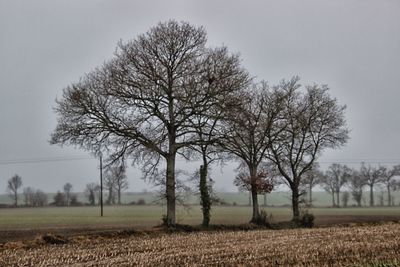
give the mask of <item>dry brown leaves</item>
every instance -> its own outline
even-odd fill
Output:
[[[391,223],[373,226],[334,227],[315,229],[277,230],[271,230],[240,232],[208,232],[147,235],[124,237],[77,237],[70,240],[68,244],[42,244],[35,247],[6,244],[0,251],[0,266],[63,266],[67,265],[82,266],[193,266],[228,265],[293,266],[344,266],[377,262],[396,262],[400,264],[400,224]]]

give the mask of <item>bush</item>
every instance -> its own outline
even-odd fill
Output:
[[[263,209],[260,211],[260,215],[259,217],[256,221],[252,221],[250,222],[261,226],[271,226],[272,216],[273,215],[268,215],[268,213],[264,210]]]
[[[145,205],[146,203],[144,199],[142,198],[140,198],[137,202],[136,204],[139,205]]]
[[[301,227],[312,228],[314,225],[315,216],[307,211],[306,212],[302,214],[299,222]]]

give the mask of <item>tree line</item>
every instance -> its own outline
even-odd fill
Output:
[[[377,186],[384,186],[387,195],[386,200],[387,206],[395,206],[395,201],[392,192],[400,188],[400,181],[395,179],[396,176],[400,176],[400,165],[396,165],[390,168],[381,166],[376,167],[362,163],[359,169],[351,168],[343,164],[336,164],[336,163],[329,166],[329,168],[324,172],[321,171],[317,165],[307,173],[304,182],[304,193],[307,193],[308,199],[304,200],[308,205],[312,205],[312,189],[317,185],[321,185],[323,189],[331,195],[333,207],[347,206],[350,196],[356,204],[360,207],[364,198],[364,189],[366,186],[369,190],[369,206],[374,207],[376,204],[374,191]],[[381,198],[380,205],[382,206],[384,202],[383,195]],[[343,202],[341,206],[341,201]]]
[[[123,158],[142,168],[144,177],[163,187],[166,201],[166,212],[165,223],[173,226],[176,222],[177,191],[182,183],[177,176],[176,157],[182,157],[188,160],[201,160],[198,170],[199,184],[203,214],[203,225],[208,226],[211,206],[209,175],[211,165],[222,160],[237,160],[249,178],[253,207],[251,222],[259,223],[260,215],[258,200],[259,184],[257,180],[264,165],[271,165],[287,183],[292,193],[293,220],[298,221],[300,216],[301,184],[306,174],[323,151],[328,148],[339,148],[348,141],[348,131],[344,115],[345,107],[329,94],[327,85],[301,85],[298,76],[271,86],[265,81],[256,81],[241,64],[242,60],[239,55],[229,52],[228,47],[208,47],[205,28],[171,20],[157,25],[129,42],[119,42],[113,58],[65,88],[62,97],[56,101],[57,125],[51,136],[51,144],[71,145],[83,148],[97,155],[107,155],[107,164],[111,165]]]

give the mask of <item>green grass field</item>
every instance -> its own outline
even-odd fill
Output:
[[[0,209],[0,229],[5,230],[32,229],[61,228],[111,228],[120,227],[149,228],[157,225],[161,223],[161,217],[165,212],[162,206],[147,205],[143,206],[106,206],[104,210],[104,217],[100,217],[100,207],[56,207],[34,208],[18,208]],[[390,208],[314,208],[309,211],[315,215],[317,219],[322,217],[326,219],[346,216],[353,217],[368,217],[397,216],[400,220],[400,208],[396,207]],[[212,224],[239,224],[248,222],[251,215],[251,208],[246,206],[215,206],[212,211]],[[177,212],[177,223],[197,225],[201,223],[201,210],[199,206],[192,206],[188,208],[180,207]],[[277,222],[291,219],[291,212],[290,208],[278,207],[268,207],[264,209],[272,216],[272,220]]]
[[[221,201],[229,205],[237,204],[238,205],[248,205],[249,201],[249,193],[239,192],[221,192],[216,195]],[[149,192],[145,193],[134,193],[128,192],[122,194],[122,204],[128,204],[134,201],[136,202],[140,199],[145,200],[146,204],[152,204],[154,205],[158,203],[159,198],[156,193]],[[276,191],[267,195],[267,206],[279,206],[290,205],[290,200],[291,196],[290,192],[280,191]],[[317,192],[313,192],[313,204],[318,207],[328,207],[332,205],[331,195],[325,192]],[[375,204],[380,205],[381,199],[383,196],[383,203],[385,206],[387,197],[386,192],[377,191],[375,194]],[[200,204],[198,195],[194,194],[184,199],[186,203],[192,205]],[[0,204],[12,204],[13,200],[8,196],[3,193],[0,197]],[[392,193],[396,204],[399,204],[400,198],[400,190]],[[369,201],[369,194],[366,190],[364,193],[363,206],[368,205]],[[83,193],[77,193],[78,200],[83,203],[87,202],[87,200]],[[55,193],[48,193],[48,201],[52,203]],[[264,203],[264,198],[260,194],[259,199],[260,206]],[[19,198],[19,203],[23,204],[22,194]],[[351,199],[348,204],[350,206],[355,204]]]

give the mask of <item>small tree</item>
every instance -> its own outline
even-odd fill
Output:
[[[342,199],[343,207],[345,207],[345,209],[348,205],[348,204],[350,197],[350,193],[348,191],[344,191],[341,197]]]
[[[334,191],[335,194],[336,192],[337,207],[340,207],[340,192],[342,187],[346,184],[348,179],[351,174],[351,169],[345,165],[335,163],[331,165],[330,165],[326,173],[326,175],[330,177],[333,181]]]
[[[27,187],[23,189],[24,202],[26,206],[33,206],[34,204],[33,205],[35,194],[35,192],[33,188],[31,187]]]
[[[70,205],[70,201],[72,188],[73,187],[72,184],[68,183],[66,183],[63,187],[64,192],[66,200],[66,205],[68,206]]]
[[[336,207],[335,194],[336,186],[334,177],[332,175],[328,175],[325,171],[325,173],[321,178],[320,183],[325,191],[331,195],[332,199],[332,207]]]
[[[35,192],[32,205],[36,207],[42,207],[46,205],[47,205],[48,199],[48,198],[47,194],[40,190],[36,190],[36,192]]]
[[[21,186],[22,188],[22,179],[19,175],[15,175],[8,180],[7,190],[9,193],[10,198],[14,200],[14,206],[17,207],[18,203],[18,191]]]
[[[360,176],[364,181],[365,185],[368,185],[370,189],[370,207],[374,206],[374,186],[382,181],[383,174],[384,172],[384,168],[380,167],[380,168],[371,167],[371,165],[368,165],[368,166],[364,163],[361,164],[360,172]]]
[[[392,199],[391,192],[395,190],[397,182],[393,179],[396,176],[400,175],[400,165],[395,165],[397,166],[393,166],[393,168],[389,170],[388,168],[384,167],[381,168],[382,172],[381,174],[382,176],[382,183],[384,183],[386,187],[387,191],[387,202],[388,206],[391,206],[392,204]]]
[[[94,183],[88,183],[90,184],[86,184],[85,192],[85,196],[86,196],[90,205],[95,205],[96,203],[96,198],[99,194],[100,190],[100,186],[98,184]]]
[[[112,201],[113,195],[114,193],[114,196],[116,192],[117,198],[117,202],[120,206],[121,202],[121,197],[122,191],[127,189],[128,187],[128,183],[126,173],[126,168],[124,159],[122,157],[121,161],[118,162],[108,167],[106,171],[106,188],[108,189],[109,193],[109,197],[108,201]],[[109,191],[114,189],[114,192]],[[110,186],[115,188],[110,188]]]
[[[66,206],[66,199],[65,194],[59,191],[58,191],[54,197],[54,205],[59,206]]]
[[[353,173],[349,178],[349,185],[351,192],[352,197],[355,202],[356,202],[358,207],[361,207],[361,205],[363,198],[363,189],[366,184],[365,181],[358,172],[353,172]]]
[[[308,206],[310,206],[311,207],[313,202],[312,193],[313,188],[317,185],[320,184],[323,179],[324,174],[319,170],[319,166],[316,162],[311,169],[304,174],[304,177],[302,181],[303,184],[306,188],[308,196]]]
[[[234,181],[234,185],[238,187],[240,191],[247,191],[251,192],[252,188],[252,182],[253,184],[253,188],[255,185],[256,189],[257,195],[261,194],[265,196],[273,190],[274,186],[273,176],[272,175],[268,175],[267,171],[261,170],[263,171],[259,171],[253,182],[251,176],[247,173],[243,171],[239,173],[236,177]]]

